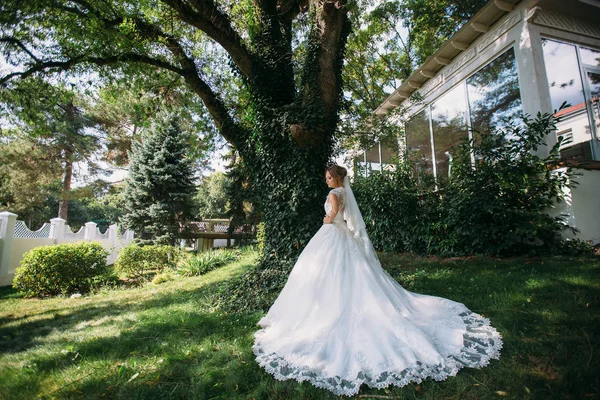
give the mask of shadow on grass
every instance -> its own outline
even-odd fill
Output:
[[[511,371],[503,376],[491,376],[491,380],[498,382],[497,391],[509,393],[512,398],[599,398],[600,380],[596,372],[600,366],[599,319],[600,257],[548,257],[541,258],[446,260],[435,264],[428,260],[422,263],[401,257],[391,264],[390,273],[410,290],[449,298],[464,303],[472,310],[487,316],[503,336],[504,342],[501,359],[497,363],[497,370],[507,369]],[[455,380],[474,374],[484,374],[490,377],[485,369],[481,371],[461,371]],[[403,264],[408,264],[409,268],[403,268]],[[454,392],[457,398],[470,396],[459,396]]]
[[[172,307],[186,302],[192,303],[203,294],[201,290],[188,297],[179,293],[141,302],[131,307],[119,310],[106,305],[93,310],[76,313],[76,320],[107,317],[123,311],[137,311],[149,314],[147,319],[141,318],[130,326],[122,327],[115,336],[91,337],[80,342],[71,340],[60,344],[69,350],[53,350],[29,356],[25,368],[20,369],[18,378],[0,377],[2,392],[14,395],[6,398],[24,399],[35,398],[115,398],[134,399],[177,398],[186,399],[298,398],[299,393],[309,393],[301,398],[331,399],[335,396],[306,384],[299,385],[295,382],[276,382],[256,364],[251,349],[256,323],[260,315],[256,313],[228,314],[218,312],[179,310],[173,311]],[[52,388],[45,387],[39,383],[51,376],[54,383],[59,382],[64,375],[70,376],[67,381]],[[73,329],[74,321],[64,329]],[[201,288],[208,292],[215,288]]]
[[[56,307],[27,315],[16,317],[6,317],[0,318],[0,353],[14,353],[26,351],[32,347],[40,344],[44,337],[56,331],[64,331],[73,330],[80,324],[106,317],[111,318],[125,312],[135,313],[168,307],[201,299],[214,292],[224,285],[226,281],[217,281],[187,290],[180,290],[167,293],[157,294],[149,300],[139,301],[132,298],[126,299],[119,298],[113,299],[102,299],[100,303],[88,304],[78,304],[79,299],[64,299],[68,301],[73,301],[72,307]],[[118,291],[117,295],[127,295],[127,291]],[[92,297],[83,299],[89,301]]]
[[[339,397],[306,383],[299,384],[294,381],[278,382],[257,366],[251,350],[256,322],[261,315],[254,313],[229,314],[215,310],[209,311],[194,307],[204,302],[224,282],[217,282],[197,288],[162,294],[136,303],[119,304],[119,300],[106,300],[89,308],[70,311],[45,310],[46,320],[25,322],[1,330],[0,335],[12,334],[11,343],[21,350],[2,350],[9,354],[32,349],[31,355],[15,379],[0,377],[1,389],[19,399],[38,397],[72,398],[177,399],[334,399]],[[505,344],[500,360],[481,370],[466,369],[444,382],[427,381],[381,392],[363,387],[362,395],[385,396],[393,398],[446,399],[485,399],[506,396],[510,398],[593,398],[598,395],[599,380],[595,373],[598,366],[598,273],[600,265],[597,260],[575,260],[566,267],[564,261],[476,259],[412,265],[407,269],[392,267],[387,270],[410,290],[452,298],[489,317],[503,335]],[[106,336],[60,341],[65,350],[35,353],[33,347],[44,345],[43,340],[53,330],[75,330],[79,324],[91,320],[104,320],[107,325],[116,325],[117,331],[106,330]],[[115,321],[110,318],[129,312],[139,316],[135,321]],[[49,380],[55,383],[51,389],[40,383]]]
[[[5,300],[22,298],[18,291],[10,286],[5,286],[7,287],[0,287],[0,301]]]

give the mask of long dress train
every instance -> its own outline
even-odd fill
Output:
[[[454,376],[462,366],[479,368],[488,364],[490,359],[498,359],[503,340],[487,319],[467,309],[463,304],[439,297],[417,294],[406,290],[383,270],[375,254],[349,230],[340,210],[331,224],[324,224],[304,249],[289,276],[287,283],[265,317],[258,322],[262,329],[255,333],[254,351],[258,364],[279,380],[292,379],[311,382],[315,386],[327,389],[338,395],[355,395],[363,383],[374,388],[383,388],[389,385],[403,386],[411,381],[418,382],[429,377],[439,381]],[[344,188],[332,189],[342,209],[346,198]],[[332,206],[327,199],[325,209],[328,215]]]

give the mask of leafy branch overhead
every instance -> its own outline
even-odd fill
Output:
[[[343,43],[341,31],[347,10],[342,2],[316,1],[246,1],[241,3],[194,0],[173,0],[129,2],[70,0],[33,0],[24,5],[19,1],[4,1],[0,9],[2,16],[0,22],[4,33],[0,39],[0,45],[6,58],[16,68],[0,77],[0,84],[6,85],[15,78],[24,78],[41,73],[75,70],[92,65],[98,67],[132,64],[145,64],[166,70],[181,77],[202,100],[224,137],[237,148],[247,137],[240,120],[236,120],[220,95],[220,88],[213,84],[217,79],[202,67],[207,63],[207,46],[224,50],[238,76],[267,99],[273,99],[276,105],[282,98],[289,104],[295,101],[306,102],[309,94],[306,90],[297,91],[293,84],[282,85],[276,90],[261,90],[260,81],[276,79],[293,83],[292,54],[292,26],[295,18],[310,11],[314,22],[312,35],[315,55],[319,60],[319,68],[312,69],[311,78],[304,81],[304,88],[311,88],[310,80],[319,88],[319,95],[331,115],[336,113],[338,80],[335,60]],[[240,13],[243,6],[252,12]],[[252,26],[248,32],[238,29]]]

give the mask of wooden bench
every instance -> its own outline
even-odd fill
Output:
[[[182,232],[180,237],[193,242],[195,250],[204,251],[213,248],[215,239],[225,239],[227,242],[227,247],[231,247],[231,239],[237,240],[250,238],[256,236],[256,227],[252,225],[233,226],[231,219],[205,219],[205,220],[188,223],[186,231]]]

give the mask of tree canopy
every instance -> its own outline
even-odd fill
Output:
[[[32,150],[28,157],[31,161],[28,166],[35,167],[39,162],[38,171],[44,164],[50,167],[38,173],[49,178],[59,170],[62,183],[62,194],[59,204],[58,217],[68,220],[68,199],[71,188],[75,162],[86,161],[90,169],[97,167],[90,157],[99,147],[99,137],[86,129],[95,125],[85,114],[82,105],[85,101],[71,90],[59,85],[53,85],[41,79],[18,80],[10,90],[3,90],[0,106],[1,115],[5,118],[10,118],[17,128],[13,130],[14,135],[4,136],[6,151],[15,155],[19,145],[29,143]],[[22,160],[14,159],[13,167],[25,166]]]
[[[458,1],[448,0],[402,0],[402,5],[399,9],[399,15],[402,19],[404,25],[409,31],[408,39],[412,46],[413,61],[415,67],[420,65],[477,12],[486,4],[488,0],[462,0]]]

